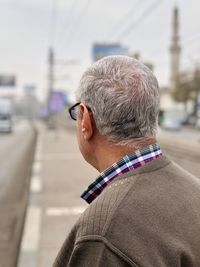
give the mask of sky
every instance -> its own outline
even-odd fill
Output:
[[[55,89],[68,91],[69,93],[73,92],[76,88],[81,75],[86,68],[92,61],[91,50],[94,42],[119,42],[124,46],[129,48],[130,53],[140,52],[141,60],[151,62],[154,66],[154,71],[161,86],[167,86],[169,82],[170,72],[170,59],[169,50],[172,32],[172,14],[174,6],[178,5],[180,16],[180,43],[182,48],[181,53],[181,70],[193,70],[196,66],[200,65],[200,57],[199,53],[200,47],[200,18],[199,14],[200,6],[200,1],[196,0],[95,0],[0,0],[0,74],[14,74],[17,78],[17,91],[20,92],[27,85],[32,84],[36,86],[38,95],[40,99],[44,99],[47,94],[48,82],[48,50],[50,46],[54,48],[55,56],[56,60],[65,60],[68,64],[62,66],[56,65],[55,70]]]

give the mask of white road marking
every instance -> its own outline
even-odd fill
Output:
[[[36,193],[38,193],[42,191],[42,182],[39,176],[33,176],[32,180],[31,178],[31,182],[30,186],[31,192]]]
[[[37,144],[36,147],[34,160],[37,161],[41,161],[42,159],[43,148],[43,144],[41,140],[42,139],[39,139]]]
[[[36,206],[30,203],[28,207],[27,212],[24,229],[20,253],[20,257],[24,257],[22,256],[27,252],[36,253],[38,250],[39,243],[42,213],[42,208],[38,205]],[[42,158],[43,147],[42,144],[42,140],[41,138],[37,141],[34,158],[34,162],[32,168],[32,175],[30,183],[30,194],[39,193],[42,191],[42,182],[40,174],[41,174],[42,167],[42,163],[40,159]],[[21,261],[20,267],[24,267],[26,264],[22,262]]]
[[[41,230],[42,209],[40,206],[40,204],[36,206],[30,202],[27,211],[24,230],[21,247],[20,252],[19,263],[19,267],[26,267],[27,265],[27,260],[26,255],[32,253],[31,260],[31,264],[35,267],[37,266],[37,255],[38,251],[40,234]],[[43,138],[39,137],[37,141],[34,158],[34,162],[32,168],[32,175],[30,183],[30,194],[41,193],[42,189],[42,181],[41,177],[42,165],[42,160],[41,162],[43,151]]]
[[[32,170],[33,175],[40,173],[42,168],[42,165],[40,161],[35,161],[33,165]]]
[[[62,216],[77,215],[81,214],[85,211],[86,207],[87,206],[75,206],[73,207],[49,207],[45,210],[45,214],[48,216]]]
[[[21,247],[22,251],[33,251],[37,250],[38,246],[40,231],[41,220],[41,216],[42,212],[40,207],[32,206],[31,206],[28,208],[26,220],[24,233]]]

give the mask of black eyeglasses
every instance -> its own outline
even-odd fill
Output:
[[[76,107],[80,105],[80,102],[79,102],[75,104],[71,107],[70,107],[68,111],[69,111],[70,116],[73,120],[77,120],[77,108]]]
[[[77,106],[78,106],[82,103],[80,102],[77,103],[73,105],[73,106],[68,109],[70,116],[73,120],[77,120],[77,114],[78,114],[77,110]],[[92,112],[90,107],[86,106],[89,112],[91,113]]]

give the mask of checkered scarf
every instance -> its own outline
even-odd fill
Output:
[[[138,150],[131,154],[127,155],[100,174],[98,178],[90,185],[89,185],[88,189],[83,192],[81,196],[86,202],[90,203],[102,192],[105,187],[113,181],[113,179],[129,171],[134,170],[138,168],[143,166],[149,162],[156,159],[162,155],[162,152],[159,145],[157,143],[146,146],[140,150]]]

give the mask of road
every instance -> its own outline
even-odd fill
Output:
[[[3,157],[2,156],[5,151],[9,151],[10,148],[15,144],[17,139],[23,135],[23,134],[29,126],[29,125],[25,120],[24,122],[20,122],[19,125],[15,125],[13,134],[8,134],[0,133],[0,159],[2,160]]]
[[[175,132],[160,130],[158,135],[158,139],[162,149],[167,156],[171,159],[190,172],[194,175],[200,178],[200,131],[189,129],[185,128],[187,129],[182,129],[181,131]]]
[[[0,206],[0,267],[12,267],[16,266],[17,255],[20,241],[25,209],[27,202],[28,174],[30,177],[31,163],[33,155],[30,154],[31,149],[30,147],[33,142],[34,137],[33,130],[27,122],[17,122],[20,124],[15,126],[13,134],[0,134]]]

